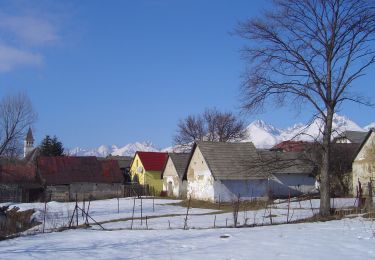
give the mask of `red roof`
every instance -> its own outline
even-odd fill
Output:
[[[273,150],[287,152],[301,152],[306,150],[312,143],[303,141],[295,141],[287,140],[289,141],[284,141],[276,145],[269,150]]]
[[[150,171],[162,171],[166,162],[168,158],[168,153],[158,152],[137,152],[138,155],[142,163],[145,170]]]
[[[121,183],[123,180],[123,176],[116,160],[99,160],[95,157],[75,157],[67,156],[45,157],[38,157],[38,171],[43,179],[44,179],[47,185],[51,185],[68,184],[78,182],[105,183]]]
[[[2,162],[0,166],[0,183],[32,183],[36,182],[36,170],[34,165],[29,163],[25,164],[14,162]]]

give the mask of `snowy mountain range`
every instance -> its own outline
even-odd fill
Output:
[[[257,148],[269,148],[280,142],[293,139],[294,140],[312,141],[318,139],[318,140],[322,138],[323,122],[321,119],[317,119],[307,124],[296,124],[285,129],[279,129],[260,120],[256,120],[249,125],[246,130],[247,136],[244,141],[252,141]],[[357,131],[368,131],[370,128],[375,126],[375,122],[362,128],[347,117],[335,114],[333,121],[333,127],[334,131],[333,136],[334,137],[346,130]]]
[[[261,120],[257,120],[248,125],[246,129],[246,137],[242,140],[243,142],[250,141],[258,148],[269,148],[280,142],[293,139],[294,140],[299,140],[310,141],[322,138],[322,120],[316,119],[308,124],[296,124],[285,129],[277,128]],[[136,151],[174,151],[173,147],[170,147],[160,150],[150,142],[136,142],[120,147],[113,145],[102,145],[97,148],[89,149],[85,149],[77,147],[69,151],[69,155],[86,156],[93,156],[104,157],[108,155],[133,156]],[[375,122],[363,127],[361,127],[347,117],[335,114],[333,121],[333,128],[334,130],[333,137],[346,130],[359,131],[368,131],[370,128],[375,127]]]
[[[110,146],[108,145],[102,145],[97,148],[87,149],[77,147],[73,149],[69,150],[69,154],[75,156],[90,156],[105,157],[109,155],[118,156],[132,156],[134,155],[136,151],[160,151],[150,142],[137,142],[135,143],[131,143],[126,145],[122,147],[119,147],[115,145]]]

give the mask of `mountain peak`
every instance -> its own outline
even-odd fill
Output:
[[[122,147],[118,147],[117,145],[112,145],[110,146],[106,145],[102,145],[97,148],[87,149],[77,147],[69,151],[69,154],[76,156],[90,156],[105,157],[109,155],[120,156],[133,156],[136,152],[137,151],[160,151],[150,142],[144,141],[146,142],[137,142],[128,144]]]
[[[254,120],[247,128],[247,133],[248,137],[245,141],[251,141],[259,148],[269,148],[280,142],[288,140],[293,140],[312,141],[322,139],[323,122],[321,118],[317,118],[308,124],[299,123],[285,129],[279,129],[261,120]],[[371,126],[375,126],[375,122],[364,128],[362,128],[346,116],[335,114],[333,120],[333,137],[342,132],[347,130],[358,131],[367,131]]]

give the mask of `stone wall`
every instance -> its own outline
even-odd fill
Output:
[[[118,197],[122,197],[124,193],[124,188],[123,184],[117,183],[112,184],[102,183],[74,183],[69,185],[65,185],[47,186],[47,195],[54,201],[74,201],[76,198],[81,201],[84,200],[89,200],[106,199]]]
[[[0,184],[0,202],[22,202],[22,190],[18,185],[14,184]]]

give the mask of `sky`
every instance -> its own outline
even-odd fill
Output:
[[[171,145],[179,120],[190,114],[200,113],[206,108],[214,107],[227,111],[240,112],[240,96],[241,75],[245,69],[245,63],[241,58],[240,50],[247,42],[232,33],[238,22],[259,14],[261,10],[271,7],[268,0],[246,1],[213,0],[193,1],[176,0],[102,1],[97,0],[71,1],[12,1],[2,0],[0,6],[0,97],[21,92],[27,93],[39,117],[33,128],[37,144],[46,135],[56,135],[67,148],[79,147],[90,148],[104,144],[121,146],[138,141],[151,141],[160,149]],[[310,119],[311,111],[305,110],[298,113],[288,106],[277,110],[271,107],[261,114],[240,114],[244,121],[249,123],[258,118],[281,129],[300,122],[305,123]],[[345,104],[339,113],[347,116],[361,126],[374,122],[374,108],[350,104]],[[355,83],[356,90],[375,100],[375,68],[373,67]]]

